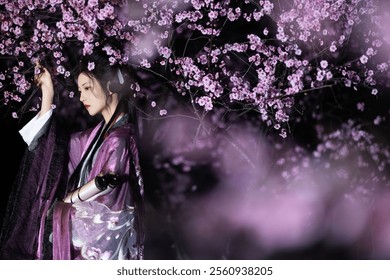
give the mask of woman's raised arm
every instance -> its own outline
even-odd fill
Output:
[[[37,71],[35,72],[39,72],[41,73],[35,75],[35,81],[42,91],[42,95],[41,110],[39,114],[39,116],[43,116],[44,114],[50,110],[53,103],[54,95],[54,88],[52,79],[51,75],[47,69],[43,67],[38,63],[35,65]]]

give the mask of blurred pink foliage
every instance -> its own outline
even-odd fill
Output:
[[[8,1],[0,0],[0,60],[0,91],[3,108],[15,118],[21,117],[23,106],[36,91],[32,81],[34,61],[38,59],[46,64],[56,76],[56,84],[62,87],[62,103],[71,103],[75,95],[72,81],[77,57],[91,53],[103,46],[112,64],[124,64],[137,70],[140,82],[135,92],[143,103],[142,112],[144,146],[143,151],[156,175],[149,181],[158,186],[156,192],[167,201],[169,211],[180,226],[179,234],[186,242],[187,253],[195,257],[271,257],[279,251],[310,247],[320,241],[336,246],[349,246],[353,255],[364,258],[388,258],[390,254],[389,222],[386,216],[388,200],[390,149],[386,132],[389,111],[383,103],[389,86],[390,36],[388,26],[390,19],[387,1],[365,0],[281,0],[277,1],[261,0],[151,0],[117,1],[77,0]],[[29,110],[39,110],[38,103],[29,102]],[[251,245],[244,246],[245,240],[251,240]],[[191,198],[199,192],[206,195]]]

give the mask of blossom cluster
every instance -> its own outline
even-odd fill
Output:
[[[255,204],[258,212],[264,211],[258,195],[248,198],[243,190],[251,190],[250,194],[277,194],[267,197],[276,205],[284,207],[277,196],[285,190],[299,191],[301,183],[313,190],[317,185],[321,194],[334,186],[338,188],[334,197],[341,193],[349,198],[375,199],[378,189],[389,185],[390,147],[379,136],[378,129],[387,124],[389,111],[380,112],[377,105],[366,100],[377,100],[390,84],[389,63],[390,34],[388,30],[389,17],[379,0],[181,0],[68,0],[16,1],[0,0],[0,93],[2,102],[17,119],[20,107],[32,97],[38,88],[33,84],[34,64],[39,59],[55,76],[55,80],[64,85],[71,79],[77,58],[103,48],[112,64],[127,65],[136,69],[141,81],[135,91],[148,102],[143,111],[154,120],[142,128],[147,145],[143,154],[149,153],[155,174],[144,179],[154,180],[173,207],[179,207],[189,194],[211,187],[234,190],[234,195],[229,198],[222,217],[245,228],[254,226],[251,212],[235,210],[236,196]],[[272,226],[256,225],[256,231],[264,244],[291,242],[285,232],[273,234]],[[294,214],[296,204],[303,207],[301,215],[312,217],[312,225],[317,218],[294,198],[290,214]],[[67,89],[63,102],[71,101],[75,89]],[[196,217],[204,227],[204,217],[194,210]],[[308,190],[305,194],[309,204],[314,204],[309,195],[315,193]],[[284,213],[280,212],[280,224],[284,224]],[[305,137],[304,144],[292,142]],[[222,209],[220,201],[210,203]],[[278,210],[269,204],[268,212]],[[203,241],[201,233],[195,239]],[[96,66],[89,63],[88,70]],[[311,128],[313,135],[306,136]],[[299,222],[297,229],[303,228]]]
[[[99,1],[93,0],[45,0],[37,4],[32,1],[10,1],[2,0],[0,16],[1,22],[0,54],[8,59],[8,65],[0,71],[1,89],[3,93],[3,103],[23,102],[26,94],[32,90],[30,70],[35,59],[44,60],[51,63],[54,73],[66,79],[71,75],[70,55],[77,51],[81,55],[90,54],[97,48],[107,45],[105,50],[110,57],[111,64],[129,64],[152,71],[165,78],[178,93],[177,98],[188,95],[192,103],[207,112],[217,106],[256,110],[267,125],[279,131],[281,136],[286,137],[288,124],[296,95],[342,82],[346,87],[371,86],[373,94],[377,93],[376,73],[386,71],[389,62],[385,60],[368,67],[383,43],[378,32],[367,29],[366,42],[354,42],[356,53],[350,60],[342,60],[344,50],[352,39],[352,31],[374,18],[377,24],[382,18],[376,13],[378,9],[373,0],[363,1],[318,0],[314,1],[295,0],[291,3],[280,3],[276,6],[273,1],[193,0],[178,1],[174,0]]]
[[[280,169],[280,176],[289,184],[301,180],[303,176],[309,176],[305,170],[319,172],[332,173],[346,192],[362,192],[369,197],[379,190],[374,186],[388,187],[389,183],[388,172],[390,164],[390,152],[389,147],[363,128],[361,124],[355,123],[357,122],[351,119],[341,125],[341,127],[329,133],[324,133],[320,131],[317,137],[322,140],[315,147],[311,153],[301,147],[297,146],[287,152],[283,152],[281,157],[276,160],[276,164]],[[355,174],[358,169],[360,174]]]

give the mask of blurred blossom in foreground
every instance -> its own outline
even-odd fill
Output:
[[[370,168],[360,171],[356,159],[363,156],[363,152],[358,153],[352,149],[342,160],[323,155],[320,160],[315,156],[296,149],[293,157],[290,153],[288,161],[295,157],[288,179],[283,176],[283,172],[290,167],[275,165],[275,158],[286,156],[293,149],[279,150],[277,155],[274,145],[245,128],[234,127],[230,130],[235,137],[225,135],[221,137],[230,141],[218,142],[220,151],[220,164],[213,169],[217,178],[216,188],[202,196],[187,200],[186,204],[177,215],[179,222],[184,246],[191,258],[212,258],[255,259],[293,256],[315,258],[326,258],[330,251],[343,250],[344,255],[354,259],[381,258],[390,258],[390,220],[388,216],[390,201],[390,194],[381,183],[368,180],[360,185],[355,184],[359,179],[369,177],[376,172]],[[327,161],[332,163],[329,168],[324,168]],[[320,243],[322,249],[315,249]],[[253,143],[263,143],[258,146]]]

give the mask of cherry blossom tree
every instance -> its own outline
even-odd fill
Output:
[[[355,243],[364,257],[380,258],[390,256],[390,239],[386,237],[390,223],[383,217],[389,182],[389,163],[387,90],[389,86],[389,16],[386,1],[370,0],[277,0],[182,0],[119,0],[113,1],[79,0],[8,1],[0,0],[1,33],[0,38],[0,87],[3,113],[19,119],[26,112],[39,110],[39,95],[32,81],[35,60],[43,62],[54,75],[59,94],[57,108],[65,114],[76,114],[78,108],[73,76],[78,58],[102,48],[109,57],[110,63],[126,65],[135,70],[137,77],[132,89],[138,99],[142,137],[149,145],[142,145],[145,170],[156,175],[146,181],[152,203],[167,221],[167,229],[176,248],[175,257],[256,257],[269,258],[283,252],[299,248],[311,248],[320,241],[348,248],[348,257],[355,257]],[[348,228],[336,219],[337,215],[357,221]],[[370,242],[365,227],[374,223],[374,243]],[[246,233],[250,235],[251,245],[245,248]],[[206,206],[199,213],[196,207],[199,203]],[[238,210],[237,205],[247,205]],[[215,230],[219,225],[224,231]],[[286,232],[293,234],[287,239]],[[285,224],[278,228],[274,224]]]

